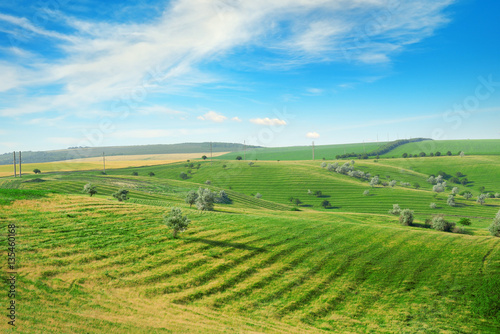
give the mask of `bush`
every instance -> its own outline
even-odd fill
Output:
[[[471,221],[469,218],[466,218],[465,217],[461,218],[458,222],[458,224],[459,224],[463,226],[470,226],[472,222]]]
[[[471,192],[465,192],[463,195],[463,196],[465,199],[469,199],[473,197],[471,196],[473,196]]]
[[[389,214],[398,215],[401,213],[401,209],[399,205],[397,204],[393,204],[393,209],[388,212]]]
[[[413,211],[409,209],[405,209],[401,211],[399,219],[400,224],[406,226],[412,226],[414,218],[414,211]]]
[[[237,160],[242,160],[242,157],[241,156],[237,156],[236,159]]]
[[[319,191],[317,191],[313,194],[317,197],[321,197],[322,196],[322,192],[318,190]]]
[[[302,211],[300,209],[296,207],[293,207],[289,210],[292,211]]]
[[[173,238],[177,238],[177,233],[182,232],[183,232],[187,229],[190,222],[190,221],[187,217],[182,215],[182,210],[178,207],[173,207],[170,212],[169,215],[164,217],[164,221],[167,227],[172,229],[172,234]]]
[[[454,195],[449,195],[447,199],[447,204],[452,207],[454,207],[456,205],[455,200],[455,199]]]
[[[261,199],[262,197],[263,196],[259,193],[258,192],[255,196],[256,199]]]
[[[415,183],[414,185],[415,189],[419,189],[420,187],[419,183]]]
[[[229,197],[225,191],[226,190],[221,190],[219,193],[219,195],[215,200],[216,203],[225,204],[231,204],[232,202],[232,201]]]
[[[326,162],[322,162],[320,166],[323,168],[325,168],[327,166]]]
[[[433,229],[440,231],[451,232],[455,226],[455,223],[445,220],[443,215],[437,215],[433,217],[431,225]]]
[[[222,165],[223,170],[224,169],[228,166],[224,164],[225,165]]]
[[[331,203],[327,200],[323,200],[321,204],[322,207],[326,209],[326,208],[331,207]]]
[[[184,172],[181,172],[180,174],[180,178],[184,180],[188,179],[188,175]]]
[[[437,206],[436,203],[430,203],[430,208],[432,209],[436,209]]]
[[[155,176],[155,173],[153,172],[149,172],[148,174],[150,177]]]
[[[128,195],[129,191],[124,189],[121,189],[111,195],[119,201],[124,201],[128,200]]]
[[[37,168],[33,170],[33,173],[38,174],[42,173],[41,172],[39,168],[38,170]]]
[[[249,162],[248,164],[251,168],[254,164],[254,162]]]
[[[210,180],[206,180],[205,183],[207,185],[211,185],[211,181]]]
[[[483,205],[485,203],[486,195],[487,194],[481,194],[479,195],[478,196],[476,202],[480,204],[481,205]]]
[[[363,193],[364,196],[368,196],[370,192],[369,190],[365,190]]]
[[[392,187],[394,187],[397,183],[397,181],[396,180],[392,180],[389,182],[389,186]]]
[[[459,192],[459,188],[457,187],[453,187],[452,191],[450,192],[454,195],[457,195]]]
[[[89,183],[85,185],[83,189],[83,192],[89,194],[90,196],[91,197],[97,193],[96,187],[90,183]]]
[[[134,176],[138,176],[138,172],[137,171],[133,171],[135,172],[132,172],[133,177]]]
[[[500,193],[495,193],[494,197],[496,198],[500,198]]]

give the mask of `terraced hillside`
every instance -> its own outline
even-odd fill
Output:
[[[192,226],[180,239],[171,239],[160,218],[167,211],[162,207],[116,202],[101,198],[56,195],[43,199],[17,202],[0,212],[2,224],[17,223],[20,234],[19,265],[18,332],[116,333],[131,332],[229,332],[236,331],[301,333],[330,331],[355,332],[494,332],[500,328],[498,321],[500,260],[500,239],[459,235],[404,228],[397,225],[377,225],[378,219],[365,215],[315,215],[304,212],[275,213],[271,211],[247,210],[246,214],[217,212],[198,213],[193,209],[183,207],[193,221]]]
[[[450,150],[454,156],[463,150],[466,155],[500,155],[500,139],[491,139],[489,140],[436,140],[410,143],[400,146],[384,155],[382,157],[401,157],[403,153],[412,154],[419,154],[420,152],[424,152],[428,155],[431,153],[441,152],[444,156]]]
[[[18,178],[0,178],[0,219],[2,226],[15,223],[18,230],[18,333],[169,333],[243,332],[292,333],[350,332],[355,333],[495,333],[500,331],[500,239],[489,236],[487,227],[500,207],[500,199],[489,198],[483,206],[457,195],[455,208],[445,204],[449,191],[435,196],[426,176],[444,171],[452,176],[461,170],[471,182],[459,190],[469,190],[477,197],[481,185],[500,191],[500,164],[499,155],[407,159],[355,160],[355,169],[378,176],[384,181],[397,180],[397,186],[370,186],[367,181],[332,172],[320,166],[321,161],[253,161],[201,161],[108,170],[106,175],[89,171],[46,173]],[[218,192],[224,188],[233,204],[216,204],[215,211],[201,213],[184,202],[185,194],[202,186]],[[459,217],[471,217],[472,223],[465,234],[438,232],[423,226],[424,220],[441,212],[450,220],[457,221]],[[181,207],[192,221],[190,228],[177,239],[173,239],[162,218],[174,206]],[[401,226],[396,217],[386,212],[396,203],[415,210],[416,227]],[[121,187],[130,190],[128,201],[119,203],[110,195]],[[88,181],[96,185],[98,192],[93,198],[80,192]],[[300,198],[303,203],[297,206],[288,197]],[[324,209],[320,203],[329,200],[333,206]],[[307,190],[323,192],[320,196],[309,195]],[[435,210],[429,207],[430,201],[439,204]],[[180,172],[186,173],[187,180],[180,179]],[[7,241],[2,233],[0,245]]]

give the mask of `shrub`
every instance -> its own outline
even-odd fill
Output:
[[[415,189],[419,189],[420,187],[419,183],[415,183],[414,185]]]
[[[134,176],[138,176],[138,172],[137,171],[133,171],[135,172],[132,172],[133,177]]]
[[[463,196],[465,199],[469,199],[473,197],[471,196],[473,196],[471,192],[465,192],[463,195]]]
[[[413,224],[414,216],[414,211],[413,211],[409,209],[405,209],[401,211],[399,219],[400,224],[406,226],[410,226]]]
[[[500,198],[500,193],[495,193],[494,196],[496,198]]]
[[[397,204],[393,204],[393,209],[388,211],[390,212],[388,213],[395,215],[399,215],[401,213],[401,209],[399,205]]]
[[[211,185],[211,181],[210,180],[206,180],[205,183],[207,185]]]
[[[435,182],[435,177],[431,175],[427,180],[428,183],[435,184],[436,180]]]
[[[450,180],[450,182],[457,184],[460,184],[461,183],[461,179],[460,181],[457,177],[452,177]]]
[[[322,207],[326,209],[326,208],[331,207],[331,203],[327,200],[323,200],[321,204]]]
[[[302,211],[300,209],[296,207],[293,207],[289,210],[292,211]]]
[[[441,156],[441,152],[437,151],[435,154],[435,156]]]
[[[480,204],[481,205],[483,205],[485,203],[486,195],[487,194],[481,194],[479,195],[478,196],[476,202]]]
[[[447,204],[452,207],[454,207],[456,205],[455,201],[455,197],[453,195],[449,195],[447,199]]]
[[[153,172],[149,172],[149,174],[148,174],[150,177],[155,176],[155,173]]]
[[[254,164],[254,162],[249,162],[248,164],[251,168]]]
[[[188,179],[188,175],[184,172],[181,172],[180,174],[180,178],[184,180]]]
[[[396,180],[392,180],[389,182],[389,186],[392,187],[394,187],[396,185],[397,181]]]
[[[124,189],[120,189],[120,190],[112,194],[113,197],[117,199],[117,200],[121,202],[122,201],[126,201],[128,199],[128,195],[129,191]]]
[[[90,183],[89,183],[85,185],[83,189],[83,192],[89,194],[90,196],[91,197],[97,193],[96,187]]]
[[[296,198],[294,199],[293,200],[294,204],[297,206],[298,206],[303,203],[302,202],[300,199]]]
[[[320,166],[323,168],[325,168],[327,166],[326,162],[322,162]]]
[[[259,193],[258,192],[255,196],[256,199],[261,199],[262,197],[263,196]]]
[[[470,226],[472,222],[471,221],[469,218],[466,218],[465,217],[461,218],[458,222],[458,224],[459,224],[463,226]]]
[[[443,192],[444,190],[444,185],[441,183],[439,183],[433,186],[433,191],[437,193]]]
[[[237,160],[242,160],[242,157],[241,156],[237,156],[236,159]]]
[[[430,208],[432,209],[436,209],[437,206],[436,203],[432,202],[434,203],[430,203]]]
[[[226,190],[221,190],[217,198],[215,198],[215,202],[217,203],[226,204],[231,204],[232,202],[232,201],[229,197],[225,191]]]
[[[500,237],[500,210],[499,210],[494,219],[492,223],[488,228],[491,235],[498,237]]]
[[[206,154],[205,156],[204,154],[201,158],[204,160],[208,159],[207,158]]]
[[[169,215],[164,217],[164,221],[167,227],[172,229],[172,234],[173,238],[176,238],[178,233],[183,232],[187,229],[190,222],[190,221],[187,217],[182,215],[182,210],[178,207],[173,207],[170,212]]]
[[[459,188],[457,187],[453,187],[452,191],[450,192],[454,195],[457,195],[459,192]]]
[[[374,186],[379,184],[380,182],[379,178],[378,176],[374,176],[371,180],[370,182],[370,186],[374,187]]]
[[[364,196],[368,196],[370,192],[369,190],[365,190],[363,193]]]
[[[318,190],[319,191],[317,191],[313,194],[317,197],[321,197],[322,196],[322,192]]]
[[[431,225],[433,229],[440,231],[451,232],[454,227],[455,227],[455,223],[445,220],[443,215],[437,215],[433,217]]]
[[[39,174],[41,173],[40,169],[37,168],[33,170],[33,173],[38,174]]]

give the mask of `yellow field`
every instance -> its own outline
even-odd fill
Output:
[[[210,153],[185,153],[181,154],[164,154],[142,155],[130,155],[112,156],[106,157],[106,169],[133,167],[158,165],[201,158],[204,155],[210,156]],[[103,166],[102,157],[95,157],[93,158],[75,159],[55,162],[22,164],[22,170],[23,174],[33,174],[33,170],[36,168],[40,169],[43,173],[47,172],[66,171],[91,170],[101,170]],[[9,176],[13,176],[13,165],[0,165],[0,177]],[[229,152],[217,152],[212,154],[214,158]],[[19,173],[19,165],[16,172]]]

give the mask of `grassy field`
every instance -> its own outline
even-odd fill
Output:
[[[210,152],[206,153],[187,153],[165,154],[137,155],[126,156],[126,155],[106,157],[106,168],[117,168],[158,165],[191,159],[200,159],[203,155],[210,156]],[[28,174],[33,174],[33,170],[36,168],[44,172],[78,171],[83,170],[102,170],[103,166],[103,162],[102,157],[94,157],[90,158],[76,159],[56,162],[34,163],[22,164],[23,175]],[[14,172],[12,165],[0,165],[0,177],[13,176]],[[215,157],[228,153],[226,152],[216,152],[211,154]],[[17,164],[17,173],[19,173],[19,168]]]
[[[274,161],[279,160],[283,161],[298,160],[312,160],[312,146],[298,146],[294,147],[266,148],[250,149],[246,151],[246,160],[267,160]],[[371,151],[380,147],[386,143],[384,142],[380,142],[378,143],[365,143],[332,145],[321,145],[315,146],[315,156],[318,161],[323,158],[331,160],[331,159],[335,159],[336,155],[341,155],[345,153],[357,153],[357,154]],[[242,150],[237,152],[232,152],[218,157],[218,159],[227,160],[233,160],[238,156],[244,157],[244,153]]]
[[[488,199],[483,206],[458,196],[456,208],[445,205],[449,190],[435,197],[426,181],[428,175],[443,171],[451,175],[461,170],[472,183],[462,189],[479,195],[479,187],[500,191],[500,155],[406,159],[356,160],[355,168],[387,180],[396,179],[396,187],[371,186],[366,182],[320,168],[320,161],[258,161],[251,167],[247,161],[195,161],[192,168],[185,161],[165,165],[109,169],[107,175],[92,171],[64,172],[0,179],[0,218],[3,226],[16,223],[18,231],[18,325],[13,333],[232,333],[236,332],[283,333],[499,333],[500,326],[500,239],[488,236],[487,227],[500,207],[500,199]],[[184,203],[185,194],[202,186],[217,191],[225,188],[233,204],[216,204],[215,211],[202,213]],[[471,217],[473,223],[466,234],[438,232],[421,226],[434,213],[442,213],[455,222],[461,217]],[[177,239],[172,239],[161,218],[174,206],[180,206],[192,221],[190,228]],[[396,203],[415,210],[416,227],[404,227],[387,211]],[[130,189],[130,199],[122,204],[111,198],[111,194],[121,188]],[[97,185],[98,194],[91,198],[80,193],[87,182]],[[290,196],[302,199],[298,212],[291,211]],[[326,199],[332,203],[332,208],[324,209],[319,204]],[[322,190],[321,197],[306,194],[308,190]],[[186,181],[179,178],[181,171],[190,175]],[[437,202],[438,209],[429,209],[429,202]],[[0,244],[5,245],[5,233],[1,233]],[[401,186],[400,181],[411,183],[411,187]],[[255,193],[262,193],[262,199],[255,198]]]
[[[496,155],[500,154],[500,139],[492,139],[490,140],[440,140],[424,141],[415,143],[411,143],[400,146],[384,155],[382,157],[401,157],[403,153],[412,154],[418,154],[421,152],[425,152],[428,156],[431,152],[433,153],[440,152],[444,155],[447,151],[451,151],[453,155],[457,155],[461,150],[467,155]]]

